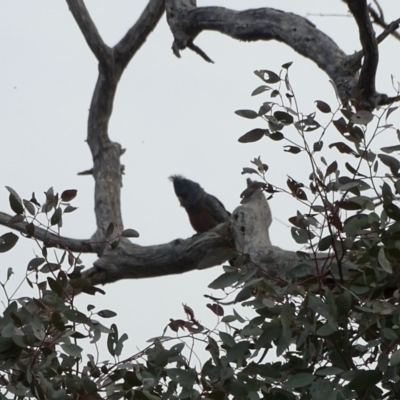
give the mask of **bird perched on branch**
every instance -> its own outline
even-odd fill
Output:
[[[225,208],[223,204],[215,197],[207,193],[199,184],[180,175],[174,175],[169,178],[173,183],[175,192],[182,207],[184,207],[189,217],[190,222],[192,226],[197,233],[203,233],[213,228],[219,224],[228,220],[230,216],[230,214]]]

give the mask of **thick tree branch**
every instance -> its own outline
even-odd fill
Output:
[[[270,8],[254,9],[238,11],[220,7],[194,7],[182,6],[180,0],[166,0],[167,18],[174,37],[174,43],[173,48],[182,50],[186,48],[202,30],[217,31],[238,40],[249,41],[266,40],[276,40],[286,44],[300,54],[316,63],[334,81],[343,100],[348,99],[353,92],[357,84],[357,74],[350,70],[346,64],[347,56],[332,39],[318,29],[306,19],[295,14]]]
[[[235,11],[220,7],[196,7],[186,0],[166,0],[167,19],[174,37],[173,50],[178,57],[180,50],[193,47],[193,40],[204,30],[217,31],[238,40],[250,41],[265,40],[275,40],[286,44],[298,53],[314,62],[330,77],[337,87],[340,98],[344,103],[356,97],[359,107],[371,110],[378,105],[387,104],[389,100],[388,96],[376,92],[375,85],[375,77],[379,59],[377,44],[365,0],[345,0],[353,14],[359,27],[362,51],[349,56],[344,53],[331,38],[318,29],[313,24],[303,17],[271,8],[253,9],[242,11]],[[385,33],[380,36],[379,41],[396,29],[398,21],[394,21]],[[364,62],[360,64],[363,56]]]
[[[66,0],[70,10],[82,33],[88,45],[93,53],[101,65],[105,66],[107,65],[112,55],[111,49],[105,44],[100,35],[93,21],[90,16],[88,11],[83,1],[84,0]]]
[[[121,64],[124,69],[131,59],[144,43],[150,33],[153,31],[164,12],[165,8],[165,4],[164,0],[150,0],[143,12],[137,21],[129,30],[126,34],[114,48],[114,50],[118,60]]]
[[[124,151],[119,144],[110,141],[108,133],[108,127],[112,112],[114,100],[118,83],[124,70],[133,56],[143,44],[158,22],[164,12],[164,0],[150,0],[148,4],[137,21],[120,42],[112,49],[106,46],[100,36],[82,0],[67,0],[72,13],[89,46],[99,61],[99,75],[91,102],[89,114],[87,142],[91,151],[94,165],[92,171],[95,182],[95,210],[97,227],[96,231],[92,237],[93,247],[98,254],[102,254],[104,247],[104,238],[107,227],[110,223],[114,223],[116,235],[123,231],[123,224],[121,212],[121,192],[123,167],[120,163],[120,158]]]
[[[379,58],[379,53],[374,31],[372,25],[369,15],[366,0],[346,0],[349,8],[355,19],[359,29],[360,41],[362,46],[364,58],[358,83],[358,89],[363,90],[363,97],[371,100],[376,96],[375,81]]]
[[[224,261],[220,259],[215,263],[208,263],[201,267],[201,261],[212,251],[232,249],[229,239],[214,232],[215,233],[208,232],[201,235],[196,235],[186,240],[178,239],[166,244],[145,247],[135,246],[130,243],[125,243],[114,250],[107,250],[100,259],[94,263],[94,267],[83,273],[83,278],[88,279],[91,285],[106,284],[118,281],[124,279],[134,279],[154,277],[175,274],[179,274],[200,268],[208,268],[221,264]],[[225,232],[229,223],[225,223],[216,228],[218,232]]]
[[[271,244],[268,231],[272,221],[271,211],[263,193],[260,193],[244,205],[238,207],[232,214],[231,220],[218,226],[211,231],[184,240],[178,239],[166,244],[144,247],[133,245],[129,242],[124,242],[116,250],[107,250],[82,277],[91,285],[106,284],[125,279],[138,279],[185,273],[193,270],[209,268],[220,265],[239,254],[247,254],[251,260],[242,268],[259,268],[259,275],[278,280],[292,279],[291,270],[298,266],[299,262],[296,252],[283,250]],[[317,260],[320,271],[329,270],[331,260],[328,256],[322,254]],[[317,272],[315,263],[309,264],[309,276],[315,276]]]
[[[51,247],[55,247],[63,249],[67,249],[73,252],[82,253],[94,253],[91,245],[90,240],[80,239],[74,239],[60,236],[49,231],[49,230],[39,227],[35,226],[34,234],[31,236],[43,242],[46,246]],[[6,226],[16,230],[26,235],[28,235],[26,228],[27,223],[19,223],[10,225],[10,221],[12,217],[6,213],[0,212],[0,225]]]

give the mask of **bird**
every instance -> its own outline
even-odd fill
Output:
[[[180,175],[172,175],[169,179],[172,181],[176,195],[182,207],[184,207],[189,217],[190,222],[194,230],[198,233],[205,233],[219,224],[228,220],[231,214],[227,211],[221,201],[214,196],[207,193],[199,184]]]

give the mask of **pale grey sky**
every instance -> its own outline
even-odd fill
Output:
[[[319,99],[335,104],[334,93],[326,75],[310,61],[303,59],[286,46],[275,42],[242,43],[216,33],[202,33],[195,42],[216,62],[212,66],[190,51],[183,51],[181,60],[174,57],[171,50],[172,38],[164,17],[127,69],[119,85],[109,132],[110,138],[128,149],[121,160],[126,168],[122,198],[125,227],[137,229],[142,236],[136,241],[141,245],[162,243],[194,234],[185,213],[176,199],[168,175],[180,173],[198,182],[209,192],[216,195],[231,212],[240,202],[239,194],[245,186],[245,178],[240,174],[243,167],[250,166],[250,160],[259,156],[270,166],[268,176],[271,182],[283,186],[287,175],[306,181],[308,171],[305,157],[282,153],[283,142],[262,141],[252,144],[238,144],[237,139],[251,128],[262,127],[262,121],[245,120],[233,114],[236,109],[256,108],[270,96],[249,96],[262,83],[252,72],[257,69],[269,69],[278,72],[282,64],[293,60],[290,75],[301,109],[305,112],[315,111],[314,101]],[[0,39],[2,51],[0,82],[0,132],[2,155],[0,162],[0,210],[10,212],[5,184],[12,187],[23,197],[28,199],[34,190],[38,197],[52,185],[58,192],[73,188],[79,191],[74,203],[79,209],[65,218],[63,232],[65,236],[87,238],[94,232],[93,181],[90,177],[78,177],[77,172],[91,168],[91,156],[85,141],[88,109],[97,75],[97,64],[64,1],[1,0]],[[217,320],[204,305],[208,302],[202,295],[212,293],[206,286],[221,273],[221,267],[182,275],[136,281],[125,281],[106,286],[106,296],[79,296],[79,304],[93,303],[97,310],[108,308],[118,312],[118,317],[104,322],[116,322],[120,331],[130,335],[124,354],[129,355],[148,338],[160,334],[170,318],[184,318],[181,303],[188,303],[203,322],[212,327]],[[268,1],[198,1],[198,5],[217,5],[240,9],[247,7],[274,7],[303,15],[323,13],[327,16],[309,16],[312,21],[349,53],[360,49],[354,19],[345,16],[346,9],[340,0]],[[87,6],[105,41],[110,45],[115,44],[133,23],[147,2],[143,0],[90,0]],[[287,219],[296,213],[299,204],[287,195],[276,195],[270,203],[276,219],[271,228],[272,243],[283,248],[295,250],[299,247],[291,238]],[[390,37],[381,45],[380,62],[377,83],[378,91],[392,93],[390,75],[399,80],[400,70],[399,43]],[[10,253],[0,255],[2,281],[10,265],[16,272],[9,287],[17,286],[29,261],[38,251],[34,242],[22,239]],[[394,0],[381,0],[388,19],[399,18],[400,9]],[[84,255],[84,264],[90,266],[95,257]],[[332,161],[338,154],[327,152],[327,162]],[[393,134],[385,144],[397,144]],[[394,114],[391,122],[399,124],[399,116]],[[10,230],[0,226],[0,234]]]

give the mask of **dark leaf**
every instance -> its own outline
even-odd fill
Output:
[[[46,263],[40,270],[40,272],[45,273],[47,273],[55,271],[60,269],[61,267],[61,265],[56,263]]]
[[[15,197],[15,195],[11,193],[10,193],[9,197],[9,201],[11,209],[17,214],[23,214],[24,210],[22,203],[20,198]]]
[[[37,268],[45,262],[45,258],[41,257],[35,257],[28,263],[27,270],[30,271],[37,269]]]
[[[391,366],[395,366],[399,364],[400,362],[400,350],[396,350],[392,355],[390,359],[390,364]]]
[[[400,162],[395,158],[391,156],[389,156],[385,154],[378,154],[379,159],[380,159],[383,164],[389,167],[393,175],[395,175],[397,174],[400,167]]]
[[[341,142],[337,142],[329,145],[329,148],[336,147],[340,153],[346,154],[350,154],[354,155],[358,157],[358,154],[347,145],[345,143]]]
[[[235,115],[236,114],[242,117],[250,119],[254,119],[258,117],[259,116],[258,113],[252,110],[249,110],[245,109],[243,110],[239,110],[235,111]]]
[[[355,175],[358,175],[359,174],[356,169],[351,166],[347,161],[345,164],[345,166],[349,172]]]
[[[320,151],[322,149],[323,145],[323,141],[317,141],[319,142],[315,142],[313,145],[313,151],[316,152]]]
[[[255,142],[259,140],[264,136],[267,131],[268,130],[264,129],[257,128],[248,132],[239,138],[238,141],[241,143],[248,143]]]
[[[256,170],[252,168],[244,167],[241,173],[242,175],[247,174],[257,174],[258,176],[258,171],[256,171]]]
[[[260,116],[265,114],[269,112],[272,108],[271,104],[274,104],[270,102],[265,102],[260,108],[258,114]]]
[[[209,288],[214,289],[222,289],[226,287],[230,287],[231,286],[239,280],[241,276],[241,274],[237,272],[227,272],[221,275],[208,285]]]
[[[315,378],[312,374],[303,372],[304,373],[300,373],[290,376],[288,380],[285,385],[286,388],[290,388],[290,389],[303,387],[307,386],[313,382]]]
[[[59,282],[54,279],[50,277],[48,277],[47,280],[50,288],[53,292],[59,296],[63,293],[63,291],[62,287]]]
[[[115,347],[115,354],[118,358],[120,356],[123,348],[123,342],[127,340],[128,338],[128,336],[125,332],[119,339]]]
[[[326,177],[336,172],[338,167],[338,165],[336,161],[333,162],[328,166],[326,171],[325,176]]]
[[[326,103],[322,101],[318,100],[316,102],[317,107],[321,112],[326,113],[330,113],[331,111],[331,107]]]
[[[241,341],[243,342],[236,343],[232,348],[228,350],[226,357],[227,357],[228,362],[233,362],[244,355],[248,352],[250,346],[250,342],[246,341]]]
[[[68,309],[63,312],[64,315],[69,321],[77,323],[86,323],[90,320],[89,319],[86,315],[79,311],[71,309]]]
[[[51,225],[55,225],[60,223],[62,216],[62,211],[60,207],[58,207],[54,212],[51,218]]]
[[[319,212],[321,213],[325,212],[325,207],[320,205],[314,205],[311,207],[313,211]]]
[[[400,208],[394,204],[392,203],[387,205],[384,204],[384,209],[389,218],[394,219],[392,220],[400,221]]]
[[[35,215],[36,214],[36,210],[34,206],[30,201],[24,200],[23,201],[24,205],[27,210],[31,215]]]
[[[245,287],[238,293],[234,301],[236,303],[242,302],[252,297],[252,291],[249,287]]]
[[[305,229],[301,229],[293,227],[291,229],[291,233],[294,240],[299,244],[303,244],[308,243],[310,239],[312,239],[315,235]]]
[[[266,70],[260,70],[258,71],[254,71],[255,75],[262,79],[264,82],[272,84],[279,82],[281,80],[279,76],[280,75],[278,75],[272,71]],[[267,75],[267,77],[264,76]]]
[[[400,151],[400,145],[392,145],[394,146],[382,147],[381,150],[386,153],[391,153],[395,151]]]
[[[383,270],[390,274],[394,273],[393,272],[393,268],[391,264],[387,259],[385,255],[385,252],[383,247],[382,246],[379,250],[378,255],[378,261]]]
[[[117,315],[114,311],[108,310],[102,310],[96,313],[101,317],[106,318],[111,318],[116,316]]]
[[[77,194],[77,190],[73,189],[69,189],[71,190],[65,190],[61,195],[61,200],[64,202],[69,202],[75,198]]]
[[[334,238],[332,235],[329,235],[321,239],[318,245],[319,250],[321,251],[325,251],[329,249],[333,244]]]
[[[295,154],[297,154],[302,151],[299,147],[292,146],[286,145],[288,146],[284,146],[284,150],[285,152],[289,152]]]
[[[391,107],[387,110],[385,119],[387,122],[387,120],[392,112],[393,112],[398,109],[398,106],[394,106],[396,107]]]
[[[215,303],[213,304],[207,304],[207,307],[212,311],[218,316],[222,316],[224,315],[224,311],[222,307],[219,305]]]
[[[354,143],[358,143],[362,141],[364,137],[364,134],[362,130],[357,126],[351,126],[350,124],[349,129],[349,137],[345,137]]]
[[[18,200],[19,200],[21,204],[21,198],[16,191],[12,188],[8,186],[5,186],[6,188],[9,192],[11,194]]]
[[[271,139],[275,141],[279,141],[283,139],[284,139],[284,135],[280,132],[276,132],[266,135]]]
[[[64,331],[65,329],[65,325],[63,320],[59,312],[53,312],[51,315],[51,321],[55,328],[60,331]],[[79,332],[74,332],[77,333]],[[82,336],[84,336],[83,334]]]
[[[284,126],[285,125],[281,123],[273,116],[269,116],[268,118],[267,116],[269,129],[273,132],[275,132],[281,130]],[[266,135],[268,135],[268,132],[266,132]]]
[[[365,110],[363,110],[356,112],[351,118],[351,122],[358,124],[366,125],[373,120],[373,114]]]
[[[72,344],[61,344],[61,347],[64,351],[67,354],[74,357],[81,357],[81,353],[83,349],[79,346],[71,343]]]
[[[65,213],[69,213],[74,211],[78,208],[76,207],[74,207],[69,205],[65,207],[64,212]]]
[[[175,345],[169,350],[169,355],[170,357],[174,357],[181,353],[184,347],[185,347],[185,343],[179,343]]]
[[[334,125],[341,134],[344,134],[348,132],[348,126],[345,120],[342,117],[337,120],[332,121]]]
[[[294,63],[292,62],[286,62],[288,63],[284,63],[282,66],[282,68],[286,69],[290,69],[288,68]]]
[[[10,250],[14,247],[17,242],[19,238],[18,236],[11,232],[7,233],[6,233],[1,236],[0,237],[0,253],[2,253],[6,252]]]
[[[254,90],[251,94],[251,96],[255,96],[269,90],[271,90],[271,88],[269,86],[263,85],[261,86],[260,86]]]
[[[345,210],[358,210],[362,209],[362,207],[361,205],[357,203],[352,201],[344,200],[345,201],[341,201],[337,202],[338,207],[339,207]]]
[[[306,201],[307,201],[307,196],[303,189],[296,189],[298,190],[294,193],[295,197],[296,197],[301,200]]]
[[[196,378],[195,374],[189,371],[187,371],[183,369],[178,368],[174,368],[172,369],[166,369],[165,371],[170,379],[184,387],[192,387],[195,382]],[[135,397],[136,399],[136,394]]]
[[[280,111],[276,111],[274,114],[274,115],[277,120],[285,125],[289,125],[293,123],[294,121],[293,117],[288,113],[286,112]]]
[[[382,378],[382,372],[378,370],[359,370],[354,372],[354,378],[348,383],[348,388],[352,390],[364,390],[380,382]]]
[[[277,90],[273,90],[271,93],[271,98],[277,97],[279,95],[279,91]]]
[[[351,120],[351,119],[354,114],[354,112],[350,110],[343,108],[340,110],[345,117],[349,120]]]

